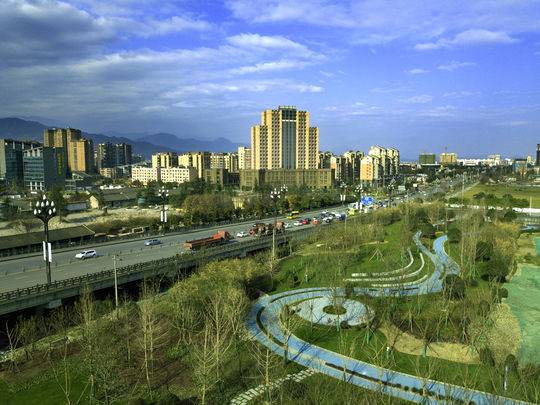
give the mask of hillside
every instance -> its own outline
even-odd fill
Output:
[[[219,138],[212,140],[200,140],[192,138],[180,138],[173,134],[161,133],[146,135],[136,140],[126,136],[109,136],[101,134],[88,133],[83,131],[84,136],[93,140],[95,144],[107,142],[118,143],[127,143],[132,145],[133,149],[133,153],[142,155],[149,159],[153,153],[162,152],[209,151],[214,152],[222,151],[227,152],[236,151],[238,145],[224,138]],[[30,139],[39,141],[43,141],[43,130],[49,127],[37,121],[24,120],[16,117],[11,117],[7,118],[0,118],[0,138],[10,138],[20,140],[26,140]]]

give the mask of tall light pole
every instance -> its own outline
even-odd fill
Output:
[[[272,189],[270,193],[270,197],[274,204],[274,221],[272,237],[273,237],[272,246],[272,261],[276,260],[275,259],[275,240],[277,220],[277,204],[279,200],[287,191],[287,187],[283,185],[279,191],[277,188]]]
[[[56,209],[53,201],[47,199],[46,195],[44,194],[41,200],[37,201],[34,207],[33,214],[43,222],[44,228],[44,233],[45,239],[43,242],[43,256],[46,266],[46,270],[47,284],[51,284],[51,270],[50,265],[52,261],[52,247],[49,241],[49,226],[48,226],[50,219],[56,215]]]
[[[347,185],[343,182],[341,182],[340,187],[341,192],[340,195],[340,199],[342,203],[342,207],[343,206],[346,199],[346,195]]]
[[[158,193],[161,199],[162,205],[161,213],[160,214],[160,218],[162,225],[163,232],[165,232],[165,225],[167,222],[167,212],[165,208],[166,203],[167,199],[169,196],[169,192],[164,186],[162,186]]]
[[[355,193],[358,199],[358,203],[357,208],[358,206],[359,211],[361,211],[363,207],[362,206],[362,199],[363,187],[360,183],[359,185],[357,185],[355,189]]]

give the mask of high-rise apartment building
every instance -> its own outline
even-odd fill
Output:
[[[540,166],[540,144],[537,144],[536,155],[535,167],[536,166]]]
[[[198,178],[204,178],[205,174],[205,170],[210,168],[211,164],[211,152],[187,152],[179,156],[178,161],[179,165],[185,167],[193,167],[197,170],[197,174]]]
[[[331,166],[331,159],[333,155],[331,152],[320,152],[319,155],[319,168],[324,169],[330,168]]]
[[[0,139],[0,179],[4,181],[5,183],[10,184],[16,183],[23,184],[23,151],[41,146],[40,143],[32,141],[21,141],[9,139]]]
[[[383,174],[383,168],[380,158],[372,155],[368,155],[361,158],[361,162],[360,181],[370,183],[375,183],[379,181]]]
[[[441,165],[453,165],[457,164],[458,159],[456,153],[449,153],[445,152],[440,154],[439,161]]]
[[[360,151],[349,151],[343,154],[343,156],[345,159],[346,171],[345,176],[347,180],[353,182],[357,182],[360,178],[361,160],[364,155],[364,153]]]
[[[251,149],[246,147],[239,147],[238,150],[238,166],[239,170],[242,170],[251,169]]]
[[[23,150],[23,175],[25,187],[31,191],[46,191],[56,186],[60,187],[64,187],[67,173],[67,163],[65,159],[65,152],[63,148],[49,147],[37,147]]]
[[[309,127],[309,113],[292,106],[281,106],[277,109],[264,110],[261,115],[261,124],[251,127],[251,169],[317,169],[319,165],[319,127]]]
[[[432,165],[436,164],[436,155],[433,153],[420,153],[419,157],[419,161],[418,161],[420,165]]]
[[[88,139],[83,138],[80,130],[72,128],[53,128],[44,130],[44,147],[51,147],[64,148],[68,170],[70,172],[80,172],[91,173],[95,171],[93,141]]]
[[[115,144],[108,142],[98,144],[96,152],[96,165],[98,170],[101,171],[101,169],[128,165],[132,165],[132,148],[130,144],[123,143]]]
[[[178,155],[173,152],[164,152],[160,153],[156,153],[152,155],[152,167],[155,168],[166,167],[164,168],[173,167],[178,167],[179,163]]]

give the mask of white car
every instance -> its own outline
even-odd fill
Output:
[[[304,224],[299,220],[297,220],[293,222],[293,226],[301,226]]]
[[[248,232],[244,231],[241,231],[236,234],[237,239],[238,238],[243,238],[249,236]]]
[[[288,223],[284,223],[283,227],[285,228],[283,229],[289,229],[291,226],[291,224],[287,222]]]
[[[94,250],[87,250],[76,254],[75,257],[75,258],[83,260],[89,258],[93,258],[97,257],[97,252]]]

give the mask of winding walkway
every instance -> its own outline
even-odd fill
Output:
[[[524,404],[524,402],[498,396],[488,393],[424,378],[384,368],[339,354],[312,344],[296,337],[281,323],[280,315],[286,305],[292,305],[299,301],[322,297],[331,297],[335,292],[328,288],[305,288],[262,297],[255,302],[250,311],[247,321],[248,330],[254,338],[277,354],[306,367],[361,387],[402,399],[420,403],[438,404],[455,403],[483,405],[504,404]],[[398,288],[391,287],[375,288],[354,288],[355,294],[371,296],[408,296],[441,292],[444,275],[459,274],[460,270],[456,263],[446,255],[444,247],[447,237],[443,236],[435,240],[433,245],[434,253],[421,244],[419,231],[414,237],[415,242],[421,252],[434,263],[435,271],[426,279],[410,285]],[[346,294],[342,289],[341,294]]]

